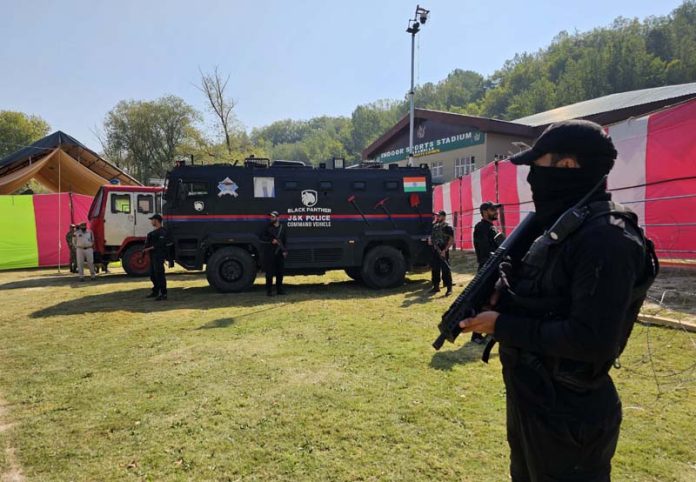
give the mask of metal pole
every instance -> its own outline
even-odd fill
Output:
[[[409,153],[408,166],[413,166],[414,148],[414,119],[415,115],[414,108],[414,67],[415,45],[415,36],[417,32],[412,32],[411,51],[411,78],[409,96],[410,100],[409,131]]]

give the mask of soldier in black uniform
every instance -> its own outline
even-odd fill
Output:
[[[146,297],[153,298],[158,301],[167,300],[167,286],[164,263],[167,259],[168,249],[168,234],[166,230],[162,225],[162,218],[158,213],[149,218],[152,225],[155,229],[147,234],[145,246],[143,253],[149,253],[150,259],[150,278],[153,284],[152,292]]]
[[[446,288],[446,297],[452,294],[452,279],[451,270],[449,264],[449,251],[454,241],[454,232],[452,228],[446,221],[446,211],[440,211],[435,214],[436,219],[433,224],[431,236],[429,242],[433,250],[431,265],[432,271],[431,271],[433,287],[430,292],[435,293],[440,291],[440,281],[442,280]]]
[[[505,286],[492,301],[497,311],[487,311],[459,323],[463,330],[493,334],[500,343],[500,355],[507,395],[507,425],[511,459],[510,470],[513,481],[608,481],[622,417],[620,398],[608,372],[626,344],[641,305],[658,269],[652,243],[645,238],[637,223],[637,216],[625,207],[612,202],[603,178],[612,169],[617,153],[612,142],[599,125],[586,121],[568,121],[552,125],[539,137],[532,148],[513,157],[512,163],[531,165],[529,178],[541,234],[523,260],[510,270]],[[584,205],[554,224],[564,213],[594,190]]]
[[[504,241],[505,237],[496,227],[493,222],[498,220],[498,210],[502,205],[486,201],[480,205],[481,220],[474,226],[473,241],[479,269],[483,266],[490,256],[500,245]]]
[[[271,220],[259,238],[264,244],[263,263],[266,279],[266,290],[268,296],[272,296],[273,279],[274,275],[276,279],[276,290],[278,295],[285,294],[283,287],[284,263],[288,253],[286,248],[287,244],[287,238],[286,227],[280,223],[278,211],[274,211],[269,214]]]
[[[480,204],[480,211],[482,219],[475,225],[473,236],[473,242],[478,264],[479,272],[493,252],[500,246],[506,237],[496,228],[493,222],[498,220],[498,210],[502,205],[487,201]],[[478,344],[483,344],[485,341],[485,337],[479,333],[473,332],[471,341]]]

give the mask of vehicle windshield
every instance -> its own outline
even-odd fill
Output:
[[[104,191],[104,187],[100,187],[98,192],[94,199],[90,208],[88,218],[91,220],[98,217],[101,213],[101,207]]]

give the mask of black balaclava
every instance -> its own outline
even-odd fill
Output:
[[[531,188],[537,218],[544,228],[550,227],[562,213],[577,203],[594,188],[609,170],[604,168],[571,168],[543,167],[532,165],[527,178]],[[590,202],[612,199],[610,194],[606,192],[606,183],[591,197]]]

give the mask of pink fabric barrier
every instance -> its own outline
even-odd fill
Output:
[[[93,198],[85,195],[66,193],[50,194],[34,195],[33,199],[39,260],[39,266],[53,266],[70,264],[70,253],[65,238],[71,224],[87,221],[87,214]]]
[[[647,233],[655,241],[659,257],[671,259],[696,259],[696,134],[696,99],[637,119],[631,119],[606,127],[620,153],[609,179],[609,188],[615,200],[625,204],[636,212]],[[445,209],[455,227],[457,248],[472,250],[472,229],[480,217],[477,207],[484,201],[496,201],[504,205],[503,215],[504,229],[508,234],[533,207],[530,190],[526,180],[528,168],[515,166],[505,160],[487,166],[459,179],[435,188],[433,204],[435,210]]]

